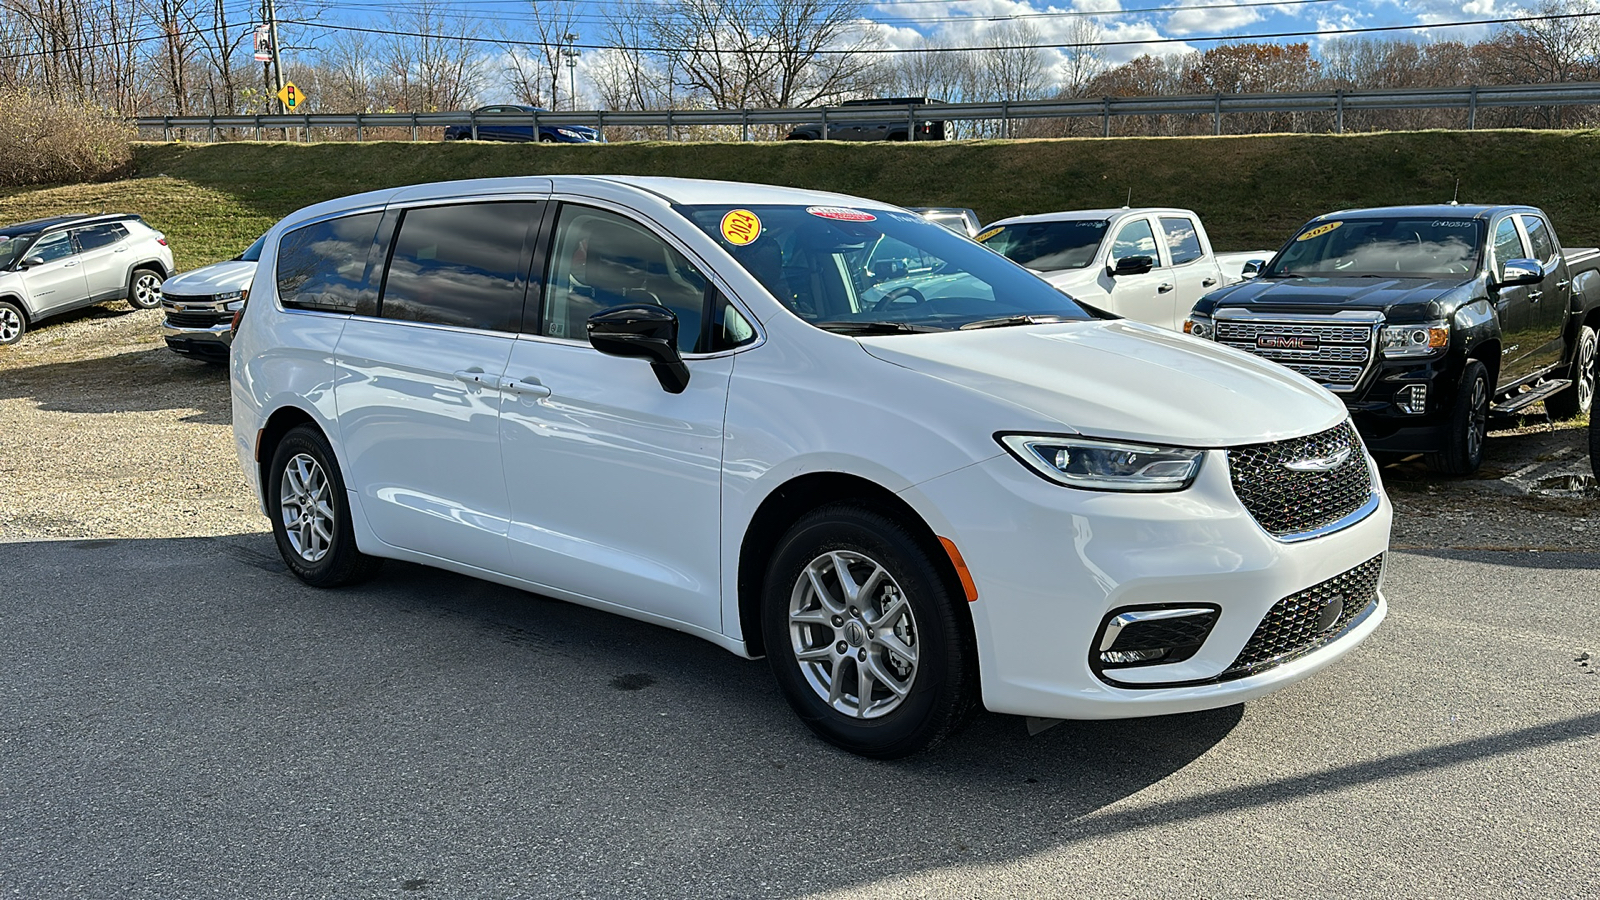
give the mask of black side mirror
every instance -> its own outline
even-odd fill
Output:
[[[1500,287],[1507,287],[1536,284],[1544,279],[1545,275],[1543,266],[1536,260],[1519,258],[1506,261],[1502,266],[1500,275],[1496,280],[1496,285]]]
[[[1113,277],[1128,275],[1136,275],[1148,273],[1154,268],[1155,262],[1151,256],[1136,255],[1121,258],[1116,261],[1114,266],[1108,268],[1108,274]]]
[[[1256,259],[1245,262],[1241,270],[1241,277],[1247,279],[1257,277],[1267,264],[1265,260]]]
[[[586,323],[589,340],[594,348],[605,354],[622,357],[637,357],[649,360],[662,388],[671,393],[682,393],[686,388],[691,376],[677,349],[678,319],[671,310],[655,305],[638,304],[613,307],[591,315]]]

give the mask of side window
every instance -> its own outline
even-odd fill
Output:
[[[515,331],[520,324],[529,264],[527,233],[539,218],[541,204],[534,202],[499,202],[427,207],[406,210],[401,218],[380,299],[379,314],[384,318],[501,331]]]
[[[77,252],[74,248],[67,231],[62,231],[47,235],[35,243],[26,254],[28,258],[38,258],[47,263],[63,259],[73,255]]]
[[[1159,267],[1160,261],[1154,234],[1148,220],[1141,218],[1126,223],[1118,232],[1112,246],[1110,263],[1114,265],[1118,260],[1131,256],[1149,256]]]
[[[719,291],[715,291],[713,325],[709,345],[705,348],[705,352],[716,352],[733,349],[751,342],[756,338],[755,329],[741,313]]]
[[[679,320],[679,352],[694,352],[699,344],[709,283],[685,257],[641,225],[614,213],[568,204],[561,208],[549,270],[540,334],[553,337],[584,341],[588,316],[605,309],[626,304],[654,304],[673,310]]]
[[[1522,215],[1521,219],[1528,236],[1534,258],[1544,263],[1553,262],[1558,252],[1550,227],[1542,218],[1532,215]]]
[[[1505,264],[1512,259],[1525,258],[1525,252],[1521,237],[1517,231],[1512,217],[1503,218],[1495,227],[1493,246],[1496,274],[1503,274]]]
[[[1162,217],[1160,221],[1171,258],[1172,265],[1180,265],[1198,260],[1204,255],[1201,246],[1195,224],[1190,219],[1181,217]]]
[[[99,225],[75,230],[74,235],[78,243],[80,250],[85,252],[112,245],[126,235],[126,230],[122,225],[112,224]]]
[[[367,213],[318,222],[287,232],[280,241],[276,265],[277,284],[280,301],[287,308],[346,313],[353,312],[363,296],[376,294],[368,274],[367,263],[381,217],[380,213]]]

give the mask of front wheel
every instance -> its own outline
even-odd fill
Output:
[[[1588,326],[1580,326],[1574,356],[1568,376],[1573,385],[1545,401],[1547,411],[1558,420],[1575,418],[1591,411],[1596,387],[1596,369],[1597,335],[1595,330]]]
[[[128,303],[135,309],[152,309],[160,305],[161,299],[160,287],[162,282],[161,273],[147,268],[134,269],[130,277],[127,296]]]
[[[19,341],[27,329],[27,320],[21,308],[16,304],[10,301],[0,301],[0,345],[6,345],[13,344]]]
[[[777,682],[797,714],[819,737],[853,753],[883,759],[900,758],[934,745],[959,728],[976,708],[976,654],[961,616],[967,616],[959,586],[925,547],[901,522],[877,511],[849,504],[833,504],[806,514],[780,541],[768,569],[763,590],[762,622],[767,654]]]
[[[277,445],[269,471],[266,495],[274,536],[281,555],[289,569],[304,582],[315,587],[333,587],[360,582],[375,573],[383,560],[360,553],[356,545],[344,483],[330,444],[321,432],[308,424],[291,429]]]
[[[1490,392],[1487,369],[1481,361],[1469,360],[1464,368],[1463,375],[1452,403],[1447,432],[1442,450],[1428,454],[1428,462],[1431,467],[1443,474],[1455,476],[1469,476],[1481,466],[1486,442]]]

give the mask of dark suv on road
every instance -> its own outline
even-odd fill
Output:
[[[925,118],[924,114],[915,117],[886,111],[884,120],[863,121],[856,120],[828,121],[824,135],[824,123],[818,122],[798,125],[786,136],[787,140],[894,141],[919,140],[945,140],[946,123],[942,120]],[[942,101],[921,97],[904,98],[876,98],[845,101],[843,107],[895,106],[923,106],[943,103]]]
[[[474,115],[484,117],[476,126],[476,135],[473,125],[453,125],[446,128],[444,135],[445,141],[464,140],[558,143],[594,143],[606,141],[598,129],[588,126],[558,123],[549,120],[551,112],[537,106],[506,104],[481,107],[474,111]]]

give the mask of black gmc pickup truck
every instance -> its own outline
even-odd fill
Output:
[[[1321,384],[1343,398],[1370,449],[1377,454],[1425,453],[1431,466],[1446,474],[1468,475],[1480,466],[1490,415],[1512,414],[1542,400],[1552,416],[1571,417],[1589,410],[1595,391],[1596,330],[1600,328],[1600,250],[1563,250],[1545,213],[1528,206],[1469,206],[1454,204],[1343,211],[1313,218],[1267,262],[1246,264],[1247,281],[1203,296],[1184,325],[1187,332],[1279,362]]]

